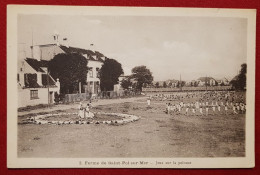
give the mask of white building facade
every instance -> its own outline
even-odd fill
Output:
[[[20,59],[18,62],[17,80],[18,96],[18,108],[22,107],[31,106],[42,104],[50,104],[54,103],[55,95],[55,93],[59,94],[60,90],[60,84],[59,80],[56,81],[50,76],[40,67],[39,68],[40,63],[38,60],[25,58],[27,59]],[[46,81],[48,78],[48,82]]]
[[[88,68],[88,73],[86,78],[86,82],[82,82],[84,91],[90,93],[94,94],[98,94],[101,90],[100,89],[100,83],[99,72],[103,64],[105,58],[104,55],[96,51],[89,50],[73,47],[62,45],[57,42],[56,44],[39,45],[33,46],[31,47],[32,51],[32,55],[35,59],[40,60],[44,60],[48,61],[54,58],[55,55],[63,53],[77,53],[83,55],[88,61],[87,70]]]

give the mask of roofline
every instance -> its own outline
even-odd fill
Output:
[[[55,45],[59,46],[56,44],[43,44],[39,45],[34,45],[30,46],[31,48],[35,46],[44,46],[42,47],[47,46],[51,46]]]

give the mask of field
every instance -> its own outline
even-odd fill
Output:
[[[29,116],[33,116],[40,112],[49,113],[66,112],[68,113],[77,112],[77,104],[66,105],[64,108],[55,107],[50,110],[36,110],[27,112],[19,113],[18,120],[18,157],[43,157],[67,158],[90,157],[241,157],[245,156],[245,114],[227,115],[192,116],[180,115],[170,115],[165,113],[165,101],[151,101],[151,108],[147,107],[146,101],[147,97],[136,97],[138,98],[115,100],[101,100],[93,104],[94,107],[92,111],[113,112],[131,114],[140,116],[140,120],[122,125],[96,124],[86,124],[80,125],[76,124],[68,125],[53,125],[21,124],[21,121],[25,119]]]

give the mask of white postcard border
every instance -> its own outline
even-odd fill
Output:
[[[140,7],[104,7],[62,6],[48,6],[26,5],[8,5],[7,10],[7,159],[7,164],[8,168],[251,168],[255,166],[255,121],[254,123],[255,111],[255,51],[256,17],[256,9],[217,9],[195,8],[174,8]],[[17,158],[17,98],[18,98],[16,81],[17,65],[17,14],[30,14],[75,15],[111,15],[154,16],[197,16],[220,17],[228,17],[245,18],[248,20],[247,35],[247,63],[248,67],[247,72],[247,91],[246,134],[246,156],[239,158]],[[155,163],[161,161],[165,163],[162,166]],[[110,164],[108,163],[119,162],[121,163]],[[182,162],[187,162],[184,164],[179,164]]]

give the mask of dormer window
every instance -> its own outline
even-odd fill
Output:
[[[91,68],[93,67],[89,68],[89,77],[93,78],[93,68]]]

